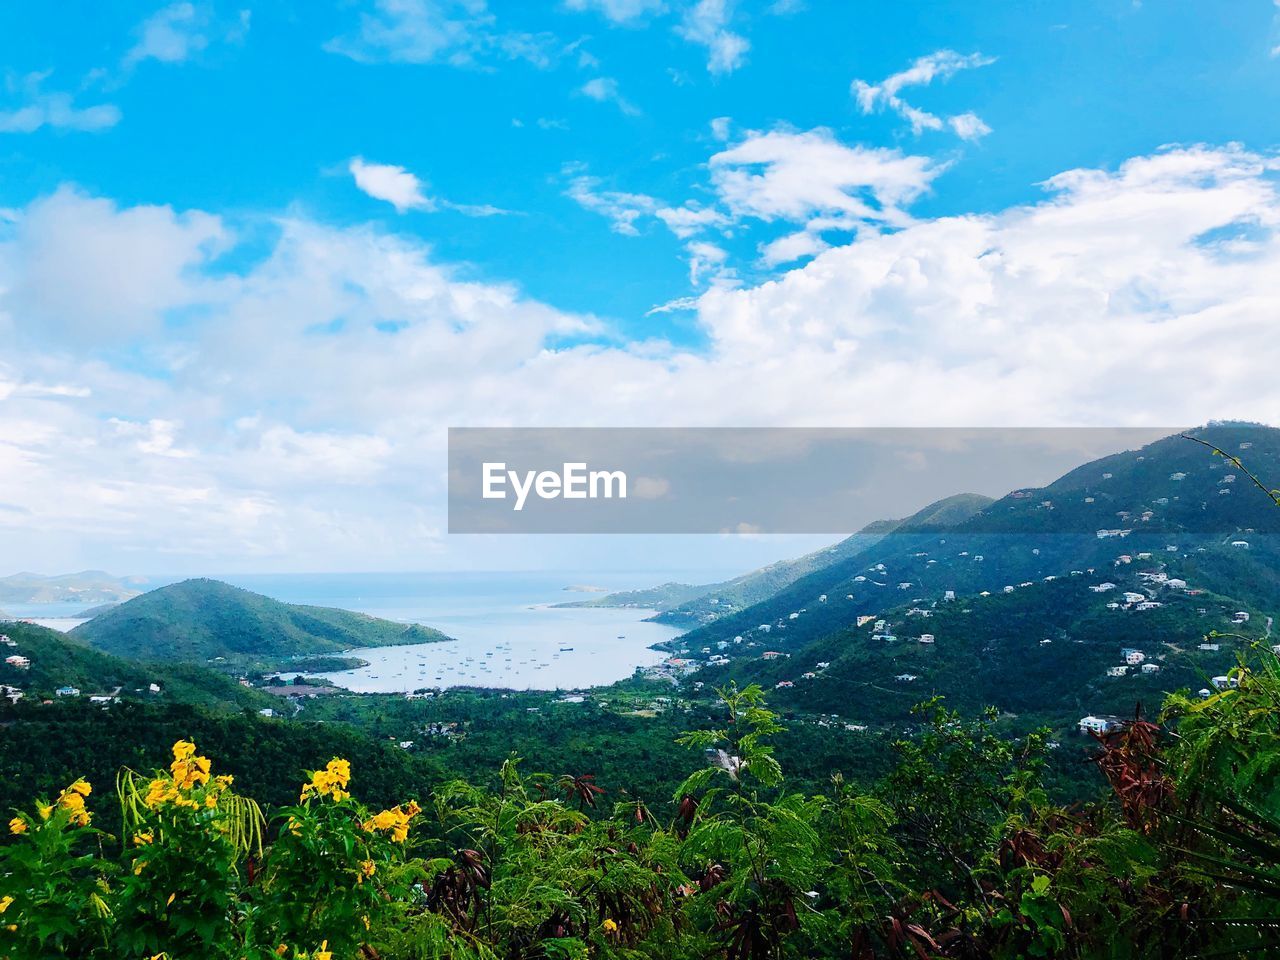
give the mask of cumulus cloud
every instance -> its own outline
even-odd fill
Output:
[[[918,135],[925,130],[941,130],[947,127],[964,140],[976,140],[990,133],[990,128],[975,114],[970,112],[943,118],[911,105],[899,95],[903,88],[911,86],[927,86],[937,79],[945,81],[960,71],[986,66],[994,62],[994,58],[975,53],[967,55],[944,49],[919,58],[907,69],[892,75],[877,84],[872,84],[860,79],[853,82],[851,90],[862,112],[867,114],[886,107],[908,120],[914,133]]]
[[[225,284],[203,271],[230,240],[219,217],[201,212],[177,213],[168,206],[144,205],[121,209],[109,200],[91,197],[73,188],[65,187],[25,208],[0,243],[0,308],[51,338],[72,337],[91,344],[114,342],[156,331],[173,310],[218,299]]]
[[[46,127],[55,129],[85,132],[97,132],[111,128],[120,122],[122,112],[113,104],[100,104],[78,107],[72,95],[64,92],[44,91],[43,85],[49,74],[43,72],[26,75],[8,91],[20,101],[18,105],[8,109],[0,109],[0,133],[31,133]]]
[[[706,47],[708,52],[707,70],[714,75],[731,73],[744,64],[751,45],[746,38],[728,28],[733,12],[733,0],[698,0],[687,9],[677,30],[679,35],[690,42]]]
[[[422,183],[418,177],[399,166],[366,162],[362,157],[354,157],[348,167],[358,189],[371,197],[391,203],[400,214],[412,209],[429,210],[435,209],[435,202],[424,194]]]
[[[390,203],[401,214],[413,209],[428,212],[443,208],[474,217],[486,217],[504,215],[512,212],[492,205],[460,203],[441,198],[429,196],[425,193],[425,184],[420,178],[400,166],[369,162],[360,157],[355,157],[348,163],[348,168],[358,189],[370,197]]]
[[[597,77],[586,82],[579,90],[581,94],[598,102],[614,104],[624,114],[634,116],[640,113],[637,107],[622,96],[617,80],[611,77]]]
[[[686,425],[693,410],[699,425],[1106,426],[1201,422],[1212,417],[1273,418],[1280,401],[1274,319],[1280,308],[1280,201],[1277,158],[1236,147],[1186,147],[1133,158],[1115,169],[1067,170],[1045,182],[1043,200],[993,212],[911,220],[893,231],[865,230],[766,283],[712,286],[688,305],[706,344],[695,349],[655,340],[633,343],[600,321],[533,300],[508,284],[469,281],[418,242],[369,227],[339,229],[301,218],[282,219],[268,249],[228,279],[209,247],[234,242],[233,227],[215,214],[119,205],[69,189],[20,211],[0,250],[3,337],[14,347],[0,358],[0,504],[0,531],[14,551],[60,566],[105,555],[128,568],[131,556],[174,551],[174,565],[340,563],[350,568],[423,567],[442,546],[445,425]],[[150,353],[104,351],[80,331],[111,329],[134,311],[163,314],[177,304],[184,310],[160,337],[132,327]],[[131,250],[147,278],[120,290],[108,275],[131,273],[111,248]],[[55,300],[70,283],[71,269],[86,271],[90,288],[73,304]],[[111,240],[89,247],[74,227],[84,218]],[[38,272],[16,296],[10,283],[38,263],[64,265]]]

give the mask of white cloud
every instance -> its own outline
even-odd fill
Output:
[[[1280,162],[1237,147],[1190,147],[1135,158],[1112,170],[1071,170],[1049,179],[1043,200],[989,213],[910,220],[894,231],[864,230],[781,276],[736,288],[716,283],[688,306],[706,344],[695,349],[654,340],[632,342],[599,321],[532,300],[507,284],[467,282],[417,242],[368,227],[337,229],[303,219],[281,219],[268,252],[228,279],[208,248],[233,239],[220,216],[155,207],[124,207],[68,189],[21,211],[0,245],[0,335],[11,347],[0,360],[0,504],[0,528],[7,548],[38,566],[69,568],[80,560],[148,571],[166,553],[172,569],[321,566],[372,569],[423,568],[442,550],[445,425],[680,425],[694,412],[701,425],[1140,425],[1202,422],[1212,417],[1273,418],[1280,404],[1274,319],[1280,311]],[[84,331],[111,331],[137,312],[162,315],[178,304],[183,320],[150,337],[154,324],[127,324],[135,349],[110,351]],[[761,212],[813,210],[810,195],[773,185],[755,202]]]
[[[960,139],[971,140],[977,140],[991,132],[991,128],[975,114],[971,112],[961,114],[948,117],[948,124]]]
[[[566,194],[585,209],[599,214],[609,219],[613,230],[621,234],[634,236],[640,233],[635,223],[642,217],[654,214],[660,205],[653,197],[642,194],[600,189],[601,182],[598,178],[586,175],[576,175],[570,181]],[[577,171],[577,167],[570,166],[568,172]]]
[[[70,336],[91,344],[117,341],[156,331],[167,313],[196,303],[217,300],[224,284],[201,273],[229,240],[220,218],[201,212],[178,214],[166,206],[143,205],[121,210],[112,203],[66,187],[29,205],[0,246],[0,308],[55,338]]]
[[[0,110],[0,133],[32,133],[45,127],[85,132],[98,132],[113,127],[121,120],[121,112],[115,105],[101,104],[85,107],[77,107],[71,94],[60,92],[45,92],[41,88],[49,73],[30,73],[17,84],[11,84],[10,93],[15,94],[22,100],[21,105],[7,110]]]
[[[565,0],[565,8],[576,11],[594,10],[615,23],[630,23],[649,15],[663,12],[666,7],[664,0]]]
[[[773,267],[816,255],[830,246],[818,233],[804,230],[784,235],[762,246],[760,251],[762,261],[766,266]]]
[[[350,161],[348,169],[352,175],[358,189],[371,197],[391,203],[400,214],[410,210],[435,210],[435,202],[423,193],[423,185],[418,177],[399,166],[366,162],[362,157],[355,157]]]
[[[368,162],[359,156],[349,162],[348,168],[358,189],[373,198],[391,203],[399,214],[409,210],[432,211],[443,208],[474,217],[486,217],[509,214],[511,211],[487,204],[467,204],[429,196],[424,192],[425,184],[417,176],[400,166]]]
[[[736,279],[736,274],[726,266],[729,254],[723,248],[706,241],[693,241],[686,244],[688,258],[690,283],[696,287],[708,282],[724,285],[732,285]]]
[[[649,216],[659,219],[683,244],[693,283],[737,281],[738,273],[727,266],[728,251],[703,239],[705,247],[689,242],[713,230],[727,235],[748,221],[802,224],[804,229],[761,244],[761,263],[769,268],[817,253],[828,246],[823,233],[902,227],[912,222],[905,208],[926,190],[943,168],[925,157],[905,155],[897,150],[844,145],[828,130],[820,128],[804,132],[781,128],[770,131],[748,131],[742,140],[717,152],[709,158],[710,188],[718,202],[709,205],[690,200],[679,206],[669,205],[649,195],[601,189],[601,181],[570,165],[564,172],[573,176],[567,194],[585,208],[609,218],[615,232],[638,236],[640,222]]]
[[[946,80],[962,70],[979,68],[993,63],[994,59],[977,53],[966,55],[944,49],[917,59],[908,69],[892,75],[875,85],[859,79],[853,82],[851,91],[864,115],[886,106],[908,120],[917,135],[926,130],[941,130],[947,127],[963,139],[970,140],[978,139],[990,132],[990,128],[974,113],[968,112],[945,119],[910,105],[898,95],[904,88],[910,86],[927,86],[937,79]]]
[[[324,49],[361,62],[373,63],[384,62],[424,63],[440,61],[456,65],[472,65],[488,56],[526,60],[539,67],[548,67],[558,54],[554,38],[547,34],[532,34],[499,30],[485,0],[373,0],[371,8],[360,12],[358,29],[329,41]]]
[[[622,96],[616,79],[609,77],[598,77],[586,82],[578,91],[583,95],[598,102],[615,104],[623,114],[635,116],[640,113],[639,109]]]
[[[828,130],[819,128],[805,132],[782,129],[750,133],[744,140],[710,157],[711,180],[722,202],[735,217],[751,217],[766,221],[781,219],[803,223],[819,213],[847,218],[846,230],[866,221],[899,226],[910,221],[903,208],[926,190],[942,168],[925,157],[906,155],[892,149],[844,145]]]
[[[149,58],[165,63],[179,63],[185,61],[193,54],[207,47],[209,40],[202,30],[209,20],[206,12],[197,10],[196,6],[189,2],[176,2],[159,10],[138,27],[138,43],[126,54],[124,62],[127,68]]]
[[[750,42],[743,36],[728,29],[733,14],[733,0],[697,0],[686,12],[676,32],[690,42],[704,46],[708,49],[707,70],[714,75],[731,73],[742,65],[750,48]]]
[[[730,221],[725,214],[713,207],[702,206],[690,202],[680,207],[662,207],[654,211],[654,215],[660,219],[674,235],[682,239],[687,239],[709,227],[718,227],[727,225]]]

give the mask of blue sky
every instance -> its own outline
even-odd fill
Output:
[[[735,130],[827,127],[841,140],[921,153],[949,165],[911,209],[917,216],[992,210],[1036,197],[1038,182],[1073,166],[1108,166],[1174,141],[1273,144],[1280,97],[1275,5],[1265,2],[920,3],[737,3],[724,25],[749,45],[737,67],[712,74],[707,47],[680,37],[681,5],[636,3],[640,15],[615,23],[606,4],[492,3],[488,23],[462,3],[424,4],[422,17],[468,22],[471,39],[428,53],[359,43],[360,17],[412,24],[358,3],[195,6],[174,28],[191,38],[180,63],[149,57],[128,65],[148,20],[162,12],[155,4],[86,5],[73,17],[40,5],[10,5],[0,16],[0,46],[10,86],[49,70],[41,91],[73,93],[77,106],[113,105],[120,122],[94,135],[48,128],[1,142],[0,198],[16,207],[68,180],[120,201],[252,214],[294,208],[339,224],[379,219],[429,242],[447,259],[466,262],[477,275],[514,279],[531,295],[567,309],[607,314],[630,331],[681,332],[681,316],[643,317],[651,307],[691,293],[679,241],[658,223],[642,224],[637,237],[624,236],[567,196],[569,164],[600,180],[599,189],[651,195],[667,202],[707,199],[705,165],[716,144],[710,120],[728,116]],[[903,92],[914,105],[942,116],[974,111],[992,131],[968,143],[943,130],[917,134],[891,109],[864,115],[849,90],[855,79],[878,82],[939,49],[982,55],[994,62]],[[356,191],[345,169],[353,156],[405,168],[425,181],[428,195],[513,211],[510,216],[470,217],[450,210],[403,214]],[[727,243],[749,277],[756,245],[779,232],[772,224],[755,224]],[[602,78],[614,81],[634,114],[582,94],[583,85]],[[528,36],[528,57],[494,48],[497,37]],[[9,109],[24,105],[22,92],[9,92]]]
[[[362,569],[490,562],[441,534],[440,441],[445,425],[476,424],[1143,425],[1265,413],[1269,397],[1240,387],[1275,358],[1265,334],[1280,103],[1280,8],[1274,2],[855,3],[730,0],[345,0],[333,3],[230,3],[11,5],[0,11],[0,333],[12,346],[0,352],[0,460],[25,479],[0,483],[0,534],[50,568],[82,563],[149,569],[175,551],[185,566],[291,569],[319,543],[338,545]],[[44,473],[103,479],[50,528]],[[1202,363],[1214,364],[1213,390],[1190,397],[1184,383]]]

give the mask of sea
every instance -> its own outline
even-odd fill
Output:
[[[569,690],[610,684],[666,657],[651,646],[679,635],[680,630],[644,620],[655,611],[636,608],[555,608],[556,604],[591,598],[600,594],[568,588],[584,585],[610,591],[642,588],[674,579],[669,573],[504,572],[381,574],[290,574],[217,576],[221,580],[285,602],[337,607],[407,623],[418,623],[438,629],[455,639],[439,643],[361,649],[349,652],[369,665],[355,670],[319,674],[340,686],[358,692],[409,692],[423,688],[480,687],[521,690]],[[65,631],[83,622],[84,604],[6,604],[5,613]],[[159,579],[146,588],[164,585]]]

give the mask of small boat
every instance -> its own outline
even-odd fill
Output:
[[[558,649],[562,652],[571,652],[575,649],[572,647],[561,647]]]

